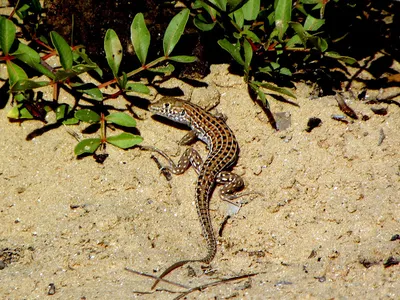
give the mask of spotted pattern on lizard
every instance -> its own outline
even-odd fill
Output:
[[[207,243],[207,253],[203,258],[180,261],[172,265],[163,272],[159,278],[162,278],[173,270],[189,262],[203,262],[209,264],[215,257],[217,250],[217,240],[212,225],[209,208],[210,197],[216,184],[224,184],[220,191],[220,198],[230,202],[245,194],[234,194],[245,185],[242,179],[239,175],[224,170],[226,170],[237,162],[239,151],[239,145],[232,131],[227,125],[224,118],[215,116],[196,105],[189,102],[171,97],[164,97],[159,102],[149,105],[149,110],[154,114],[162,116],[179,123],[185,124],[191,128],[191,131],[182,139],[181,144],[186,144],[197,138],[206,143],[209,152],[204,163],[197,151],[190,147],[184,153],[176,165],[162,150],[154,148],[149,149],[157,152],[165,158],[170,165],[163,167],[174,174],[182,174],[192,165],[198,174],[198,178],[196,186],[196,206],[204,237]],[[152,287],[153,288],[158,284],[159,280],[157,280]]]

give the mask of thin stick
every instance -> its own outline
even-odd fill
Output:
[[[192,288],[185,292],[175,298],[174,299],[174,300],[178,300],[182,298],[195,291],[200,291],[205,289],[209,287],[216,286],[220,284],[226,283],[232,281],[238,280],[251,277],[260,274],[258,273],[250,273],[252,274],[248,274],[234,277],[222,279],[223,280],[216,281],[206,284]]]
[[[156,280],[159,281],[165,282],[176,286],[190,290],[191,288],[187,286],[168,280],[161,278],[160,277],[145,273],[131,269],[127,267],[125,267],[125,270],[138,275],[151,278]]]

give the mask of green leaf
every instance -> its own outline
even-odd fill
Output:
[[[57,82],[62,82],[70,78],[72,78],[76,76],[76,73],[74,71],[70,70],[59,70],[54,74],[55,76],[54,80]]]
[[[121,43],[115,31],[111,29],[108,29],[106,33],[104,43],[104,47],[108,64],[112,71],[114,76],[117,77],[118,75],[119,68],[122,60],[123,52]]]
[[[280,64],[276,62],[271,62],[270,64],[273,69],[275,70],[279,68],[280,68]]]
[[[291,37],[293,38],[288,39],[290,40],[288,42],[287,40],[286,46],[287,48],[291,48],[295,46],[295,45],[299,45],[302,44],[302,40],[300,38],[298,34],[295,35]]]
[[[92,83],[70,83],[71,87],[72,87],[76,88],[77,91],[85,94],[90,96],[93,100],[97,100],[99,101],[103,100],[103,95],[99,88],[94,84]]]
[[[202,1],[196,0],[192,2],[192,9],[198,10],[199,9],[203,7],[204,3]]]
[[[270,66],[265,66],[267,67],[260,67],[258,70],[258,72],[264,73],[270,75],[271,75],[272,70]]]
[[[325,56],[337,59],[338,60],[342,61],[347,64],[352,65],[357,63],[357,60],[351,57],[347,56],[342,56],[336,52],[330,51],[325,53]]]
[[[266,82],[251,81],[251,83],[257,86],[263,87],[269,90],[285,95],[295,98],[297,97],[294,94],[287,90],[288,89],[278,87]]]
[[[67,118],[67,114],[71,111],[72,107],[67,104],[63,103],[64,104],[61,104],[57,107],[55,113],[56,111],[56,120],[64,119]]]
[[[14,56],[21,61],[33,68],[35,68],[36,65],[40,63],[40,55],[34,50],[28,46],[22,43],[19,43],[18,46],[17,50],[13,53],[10,55]]]
[[[93,70],[97,68],[97,65],[96,65],[79,64],[74,66],[73,66],[71,70],[77,75],[88,72],[88,71]]]
[[[72,52],[70,47],[63,37],[56,32],[55,31],[51,31],[50,33],[50,37],[53,44],[60,58],[60,62],[64,70],[68,70],[72,68],[73,60]]]
[[[237,10],[231,14],[231,16],[233,15],[236,25],[240,28],[243,28],[244,22],[244,18],[243,9],[238,9],[240,10]]]
[[[201,1],[197,0],[192,4],[192,9],[195,10],[200,10],[202,7],[206,13],[207,12],[211,20],[216,20],[216,9],[207,4],[200,0]],[[211,3],[214,3],[218,0],[210,0]],[[226,0],[222,0],[224,2],[226,7]],[[201,16],[204,17],[206,16]],[[225,9],[224,10],[225,12]]]
[[[10,86],[12,86],[17,82],[22,80],[26,80],[29,78],[28,77],[24,70],[20,67],[14,63],[8,60],[6,61],[8,74],[9,76],[9,80]]]
[[[292,5],[292,0],[275,0],[275,25],[278,31],[278,36],[279,40],[282,40],[283,36],[285,33],[288,27],[288,23],[291,19]]]
[[[24,107],[23,108],[23,104],[19,104],[15,106],[7,113],[7,117],[10,119],[17,119],[15,120],[22,119],[32,119],[34,118],[32,114],[29,111],[29,110]]]
[[[218,44],[225,50],[229,53],[231,54],[231,55],[235,60],[235,61],[244,66],[245,63],[244,62],[241,56],[240,51],[240,44],[238,43],[234,44],[230,43],[227,39],[222,39],[224,40],[218,40]]]
[[[169,74],[173,72],[175,69],[175,67],[171,64],[168,65],[160,67],[152,68],[148,68],[147,70],[152,72],[159,73]]]
[[[99,88],[95,87],[86,89],[79,89],[77,90],[85,94],[86,94],[91,97],[91,99],[99,101],[102,101],[103,99],[103,95]]]
[[[125,90],[129,95],[129,92],[133,92],[145,94],[149,94],[150,92],[149,88],[145,85],[141,83],[133,82],[127,82],[126,87],[125,85]]]
[[[22,4],[21,7],[18,8],[16,12],[19,18],[23,19],[28,16],[34,14],[38,15],[41,11],[41,6],[39,0],[32,0],[28,1],[22,1],[22,3],[24,2],[28,2],[28,3]]]
[[[319,37],[309,35],[308,40],[312,43],[315,48],[322,52],[325,52],[327,50],[328,46],[326,40]]]
[[[96,123],[100,121],[100,115],[93,111],[89,109],[82,109],[75,112],[74,117],[81,121],[86,122],[92,124],[92,123]]]
[[[85,139],[78,143],[74,150],[75,155],[79,156],[80,155],[87,153],[94,153],[100,145],[101,143],[101,139],[99,138],[92,138],[90,139]]]
[[[265,93],[256,85],[251,83],[249,85],[257,94],[260,99],[260,100],[265,107],[269,109],[269,104],[266,98],[266,97]]]
[[[79,120],[73,117],[62,121],[62,124],[67,125],[75,125],[79,123]]]
[[[128,81],[126,72],[122,72],[122,76],[116,78],[119,86],[120,86],[121,89],[125,89],[126,87],[127,81],[127,79]]]
[[[328,48],[328,44],[326,40],[327,39],[325,39],[318,37],[317,36],[318,41],[318,45],[317,50],[318,48],[321,52],[325,52]]]
[[[22,105],[23,104],[19,104],[19,105],[12,107],[10,111],[8,111],[7,116],[10,119],[19,119],[20,116],[18,107],[21,107]],[[33,117],[32,115],[31,117]]]
[[[17,102],[17,103],[21,103],[25,101],[25,100],[29,100],[29,95],[26,94],[28,93],[23,93],[24,92],[20,93],[17,93],[13,95],[13,100]]]
[[[208,23],[202,15],[196,15],[194,19],[193,20],[194,25],[199,29],[202,31],[208,31],[212,30],[215,26],[216,23],[214,22]]]
[[[253,55],[253,52],[252,47],[248,41],[245,38],[243,42],[244,54],[244,59],[245,57],[244,66],[247,71],[248,71],[250,66]]]
[[[303,44],[303,45],[306,49],[307,45],[307,42],[309,35],[304,29],[302,25],[300,23],[296,22],[289,22],[290,25],[295,31]]]
[[[55,80],[58,82],[62,82],[68,79],[75,77],[80,74],[84,73],[88,71],[93,70],[97,67],[96,66],[90,65],[75,65],[69,70],[58,70],[55,75]]]
[[[82,60],[88,64],[95,64],[89,57],[86,52],[86,49],[81,46],[82,47],[77,47],[73,50],[74,58],[75,61],[78,61],[75,56],[77,56],[81,58]]]
[[[305,22],[304,27],[305,30],[308,31],[317,31],[321,26],[325,24],[325,20],[323,19],[319,19],[312,17],[314,16],[308,15]]]
[[[56,76],[51,71],[41,64],[39,63],[35,64],[32,67],[42,74],[48,77],[53,80],[55,80]]]
[[[233,32],[233,37],[238,40],[240,40],[242,37],[242,32]]]
[[[4,17],[0,16],[0,47],[5,55],[7,56],[11,47],[14,42],[16,33],[16,28],[13,22]]]
[[[288,76],[292,76],[292,73],[288,68],[284,67],[280,69],[279,72],[280,74]]]
[[[312,10],[314,10],[321,9],[321,13],[320,13],[323,17],[323,11],[325,4],[321,3],[319,3],[315,5]]]
[[[189,9],[185,8],[179,13],[175,16],[173,18],[166,29],[163,41],[163,46],[164,54],[167,58],[169,56],[178,42],[182,35],[187,22],[189,17]]]
[[[260,11],[260,0],[250,0],[245,4],[243,5],[242,9],[244,17],[245,20],[250,21],[256,20],[257,17]]]
[[[235,2],[239,2],[242,0],[211,0],[209,1],[215,4],[224,12],[228,11],[227,10],[227,6],[228,4],[232,4],[231,7],[235,6],[234,5],[234,3],[228,3],[230,2],[237,1]],[[245,1],[247,0],[243,0]]]
[[[245,29],[247,30],[242,31],[242,34],[249,38],[254,42],[259,43],[261,43],[261,39],[253,32],[249,30]]]
[[[252,82],[250,83],[256,84],[254,85],[260,86],[274,92],[288,96],[296,99],[296,96],[291,92],[286,89],[278,87],[267,82],[250,81]]]
[[[217,6],[221,11],[225,12],[226,10],[227,2],[229,1],[225,0],[210,0],[210,2]]]
[[[15,83],[15,84],[11,86],[10,91],[13,92],[19,92],[29,90],[46,86],[50,84],[50,82],[48,81],[37,81],[26,79],[22,80],[20,80]]]
[[[300,4],[302,3],[297,3],[297,5],[295,5],[296,10],[297,10],[306,16],[308,15],[307,11],[304,9],[304,5]]]
[[[320,3],[324,0],[301,0],[301,3],[308,4],[315,4]]]
[[[93,70],[97,72],[102,78],[103,74],[103,71],[99,68],[97,64],[90,59],[86,53],[86,50],[83,48],[79,48],[75,50],[74,49],[74,53],[81,57],[86,64],[91,66],[95,66],[95,68]]]
[[[104,118],[109,122],[122,126],[127,127],[136,127],[136,123],[135,119],[131,116],[125,113],[121,112],[117,112],[115,113],[110,114]]]
[[[70,105],[63,103],[65,104],[60,104],[56,109],[56,121],[63,120],[62,123],[65,125],[74,125],[80,122],[79,121],[79,120],[74,117],[69,117],[70,112],[72,111],[72,107]]]
[[[227,1],[228,13],[236,12],[235,11],[240,9],[250,0],[225,0],[226,3]]]
[[[145,64],[149,46],[150,44],[150,35],[149,31],[146,26],[143,15],[142,13],[137,13],[131,25],[131,41],[133,45],[136,55],[143,66]]]
[[[265,93],[260,89],[257,89],[256,91],[261,101],[265,107],[269,109],[269,102],[267,101]]]
[[[123,133],[119,134],[121,135],[107,137],[106,141],[111,144],[120,148],[125,149],[129,148],[142,142],[143,138],[140,136],[128,133]]]
[[[186,56],[182,55],[180,56],[173,56],[169,57],[169,61],[170,60],[181,63],[192,63],[198,60],[196,56]]]
[[[30,6],[28,4],[23,4],[16,12],[19,18],[24,19],[27,15],[28,17]]]

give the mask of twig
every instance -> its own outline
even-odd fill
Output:
[[[190,290],[191,288],[187,286],[168,280],[161,278],[157,276],[145,273],[138,271],[125,267],[125,270],[132,273],[142,276],[147,277],[158,280],[159,281],[165,282],[170,284],[173,285],[183,288],[188,289]]]
[[[174,298],[174,300],[178,300],[182,298],[195,291],[200,291],[205,289],[209,287],[216,286],[220,284],[226,283],[232,281],[238,280],[251,277],[260,274],[258,273],[250,273],[252,274],[248,274],[234,277],[222,279],[223,280],[216,281],[206,284],[202,285],[192,288],[178,296],[179,297]]]
[[[335,97],[336,100],[342,112],[343,112],[350,117],[354,119],[358,119],[357,115],[356,114],[353,109],[349,107],[343,98],[343,96],[341,93],[337,93]]]
[[[386,137],[382,128],[380,129],[380,133],[378,141],[378,146],[382,146],[380,145],[384,142],[383,141],[385,138]]]

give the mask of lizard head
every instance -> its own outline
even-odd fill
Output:
[[[163,97],[158,102],[150,104],[149,109],[153,114],[162,116],[176,122],[188,125],[191,123],[186,113],[185,105],[186,101],[172,97]]]

